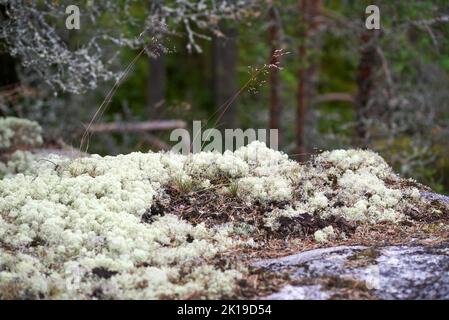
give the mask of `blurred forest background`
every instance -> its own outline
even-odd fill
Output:
[[[170,148],[169,136],[172,129],[180,127],[191,129],[192,120],[202,120],[205,127],[230,128],[279,128],[281,149],[300,161],[321,150],[358,147],[376,150],[403,176],[415,178],[440,192],[449,193],[449,5],[447,0],[436,1],[264,0],[205,0],[23,1],[0,0],[0,116],[15,116],[37,120],[45,129],[45,139],[48,146],[66,144],[78,148],[84,132],[96,111],[101,110],[90,127],[89,153],[114,154]],[[79,31],[65,28],[66,7],[74,3],[80,7],[81,23]],[[366,7],[375,3],[380,9],[381,30],[369,30],[365,27]]]

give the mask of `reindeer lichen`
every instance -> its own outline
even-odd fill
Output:
[[[226,212],[177,212],[164,214],[163,208],[153,215],[155,202],[167,198],[166,186],[177,187],[174,182],[181,177],[198,188],[191,188],[181,195],[186,203],[194,203],[203,188],[231,199],[241,199],[250,209],[252,205],[264,208],[285,202],[284,206],[262,212],[261,223],[274,232],[282,226],[286,231],[285,221],[305,216],[319,218],[338,217],[362,223],[375,223],[386,220],[394,222],[404,219],[402,212],[407,205],[419,198],[419,192],[414,188],[394,189],[386,184],[385,179],[399,179],[381,157],[371,152],[356,150],[325,152],[303,165],[290,160],[283,153],[268,149],[263,143],[255,142],[234,152],[219,153],[203,153],[187,156],[170,153],[134,153],[123,155],[102,157],[98,155],[74,159],[69,159],[53,155],[46,161],[33,162],[33,170],[5,177],[0,183],[0,299],[14,292],[19,296],[54,298],[179,298],[191,296],[213,298],[231,295],[237,282],[248,272],[241,266],[220,267],[214,259],[219,255],[242,246],[257,246],[252,236],[258,232],[256,223],[225,219]],[[336,233],[332,225],[314,233],[315,241],[324,242],[333,239]],[[219,221],[212,226],[200,221],[204,214]],[[189,214],[200,219],[195,222],[189,220]],[[236,189],[229,195],[229,187]]]

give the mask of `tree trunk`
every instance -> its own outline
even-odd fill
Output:
[[[280,49],[281,28],[279,18],[279,14],[276,7],[272,4],[269,10],[269,26],[268,30],[269,38],[270,51],[269,64],[274,66],[270,68],[269,80],[270,78],[270,114],[269,125],[270,129],[278,129],[278,145],[282,143],[281,125],[280,121],[281,119],[282,109],[280,93],[281,93],[280,74],[278,67],[280,64],[280,58],[276,51]]]
[[[237,33],[235,29],[223,27],[222,30],[226,37],[227,38],[215,37],[214,36],[212,46],[213,64],[213,84],[214,102],[217,108],[223,107],[230,98],[236,93],[237,87],[237,74],[236,70],[238,53],[236,41]],[[222,117],[218,122],[219,129],[230,128],[235,128],[237,120],[236,115],[237,105],[234,103],[227,108]],[[220,114],[223,109],[220,109],[219,115]]]
[[[163,44],[164,34],[156,32],[156,33],[150,35],[156,39],[148,49],[150,54],[148,59],[149,67],[149,73],[147,81],[146,94],[146,102],[147,114],[150,120],[162,119],[163,115],[163,106],[165,101],[166,95],[167,78],[166,75],[166,55]],[[161,8],[164,3],[164,0],[148,0],[147,2],[148,10],[150,15],[156,15],[160,14]]]
[[[161,108],[165,102],[166,88],[166,58],[164,52],[161,51],[157,53],[157,56],[149,57],[149,75],[147,85],[147,108],[149,108],[148,113],[150,119],[161,118]]]
[[[7,86],[19,84],[19,79],[16,70],[16,60],[12,57],[6,52],[0,52],[0,87],[7,87]],[[6,13],[6,5],[0,5],[0,20],[3,21],[8,20],[8,17]],[[0,43],[0,47],[6,46],[5,45],[2,40]]]
[[[369,105],[374,87],[374,81],[375,71],[379,65],[379,61],[376,46],[378,34],[377,30],[366,30],[361,34],[360,43],[360,58],[357,70],[356,80],[358,89],[354,104],[355,112],[355,127],[353,140],[354,144],[360,147],[367,147],[368,139],[368,133],[366,125],[366,121],[369,117]]]
[[[16,63],[15,59],[10,56],[6,53],[0,53],[0,87],[6,87],[12,85],[18,85],[19,83],[19,79],[16,72]]]
[[[306,113],[316,86],[316,65],[312,59],[313,47],[317,48],[316,42],[313,46],[313,39],[319,24],[319,16],[321,12],[321,0],[299,0],[299,8],[301,23],[300,39],[301,43],[298,48],[300,63],[300,67],[298,71],[297,111],[296,128],[296,160],[303,161],[307,159],[305,136]]]

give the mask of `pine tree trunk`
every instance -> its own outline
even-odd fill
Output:
[[[16,68],[16,63],[15,59],[10,56],[6,53],[0,53],[0,87],[5,87],[11,85],[15,85],[19,83],[19,79],[17,75]]]
[[[282,111],[281,98],[280,96],[281,92],[280,73],[278,67],[271,67],[269,76],[270,82],[270,114],[269,125],[270,129],[278,129],[278,143],[282,144],[281,133],[281,117]],[[270,53],[269,62],[272,65],[276,66],[280,65],[280,57],[275,52],[280,49],[280,23],[278,13],[276,8],[273,4],[269,10],[269,26],[268,30],[269,36]]]
[[[376,46],[378,34],[376,30],[365,30],[362,34],[360,40],[360,58],[357,70],[356,80],[358,89],[354,104],[355,120],[355,127],[353,141],[354,144],[360,147],[366,147],[368,142],[368,133],[366,125],[366,121],[369,117],[369,105],[374,87],[374,81],[375,71],[378,66],[379,62]]]
[[[164,52],[159,52],[157,57],[149,57],[149,75],[147,85],[147,102],[148,114],[151,119],[155,120],[156,117],[161,118],[162,107],[165,101],[166,89],[166,58]]]
[[[310,104],[311,98],[315,91],[316,83],[316,65],[312,59],[313,49],[318,47],[314,42],[315,38],[315,34],[319,24],[319,17],[321,10],[321,0],[299,0],[299,9],[301,22],[300,43],[298,50],[300,62],[300,67],[298,71],[297,109],[296,120],[296,160],[303,161],[307,159],[305,136],[306,113]]]
[[[0,87],[6,87],[12,85],[18,84],[19,80],[16,69],[16,60],[12,57],[6,52],[0,52]],[[0,20],[3,21],[8,19],[6,12],[6,5],[0,5]],[[3,47],[5,44],[0,40],[0,47]]]
[[[167,89],[166,60],[166,54],[163,48],[164,36],[163,34],[155,33],[151,35],[151,36],[158,40],[152,46],[148,48],[151,53],[148,59],[148,64],[149,71],[146,90],[146,102],[147,114],[150,120],[156,120],[164,117],[164,108],[162,108],[165,102]],[[148,9],[150,14],[160,14],[161,6],[164,4],[164,0],[147,0]]]
[[[226,37],[224,38],[214,37],[212,45],[213,65],[213,85],[214,101],[216,108],[223,107],[230,98],[236,93],[237,87],[237,75],[236,68],[237,64],[238,50],[236,41],[237,33],[235,29],[223,27],[222,30]],[[235,128],[237,123],[236,114],[237,107],[235,101],[226,110],[217,125],[218,129],[231,128]]]

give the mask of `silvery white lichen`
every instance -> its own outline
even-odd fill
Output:
[[[0,118],[0,151],[10,148],[14,145],[18,145],[24,147],[36,147],[42,144],[42,129],[38,123],[26,119],[22,119],[13,117],[8,117],[4,118]]]
[[[239,225],[225,224],[208,228],[202,223],[194,225],[174,215],[156,216],[151,223],[142,223],[141,219],[157,198],[163,196],[165,186],[182,177],[191,184],[210,185],[225,177],[237,185],[237,196],[249,202],[256,201],[265,202],[285,200],[291,203],[285,208],[265,213],[266,226],[274,230],[279,227],[278,220],[281,216],[294,217],[307,213],[324,217],[334,215],[362,223],[374,223],[387,220],[395,222],[404,218],[400,212],[420,194],[415,188],[400,190],[387,186],[384,180],[397,178],[381,157],[371,151],[353,150],[340,150],[323,153],[305,165],[289,160],[285,154],[268,149],[262,142],[254,142],[236,151],[223,154],[207,152],[186,156],[170,153],[133,153],[125,155],[68,159],[53,155],[45,161],[34,162],[30,170],[0,180],[0,298],[16,297],[41,298],[91,298],[94,292],[98,298],[144,298],[187,297],[193,294],[203,297],[216,298],[231,294],[237,281],[247,272],[243,267],[232,267],[224,271],[208,262],[217,254],[242,245],[253,246],[249,228]],[[324,242],[334,238],[334,229],[330,226],[315,233],[316,242]],[[102,269],[107,275],[98,276]]]
[[[314,235],[315,241],[319,242],[320,243],[324,243],[329,241],[333,239],[335,239],[336,236],[334,230],[332,226],[328,226],[324,228],[315,232]]]
[[[208,38],[208,32],[219,33],[218,22],[223,19],[240,19],[249,7],[254,6],[255,0],[194,0],[150,1],[148,6],[142,6],[142,2],[137,0],[113,1],[91,1],[80,7],[81,17],[80,29],[72,33],[64,27],[67,16],[66,8],[74,2],[69,0],[55,1],[0,0],[0,6],[5,13],[0,15],[0,38],[6,42],[10,54],[18,58],[27,72],[32,71],[56,90],[80,93],[97,87],[99,83],[112,79],[120,79],[121,70],[114,70],[113,63],[117,51],[122,47],[145,48],[149,55],[158,55],[161,50],[166,50],[161,43],[161,38],[182,28],[187,38],[187,50],[202,52],[197,42],[197,38]],[[132,14],[137,5],[140,10],[147,10],[141,20]],[[131,28],[140,30],[140,34],[126,34],[124,31]],[[76,45],[71,39],[75,34],[77,38]],[[108,18],[108,24],[103,23]]]

